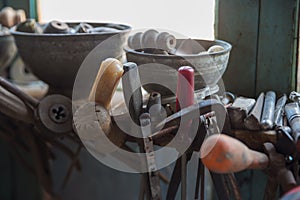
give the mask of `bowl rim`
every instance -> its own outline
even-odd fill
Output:
[[[127,45],[123,48],[127,55],[127,53],[132,53],[132,54],[146,57],[150,56],[153,58],[165,59],[170,58],[180,58],[184,57],[187,58],[204,57],[211,56],[222,55],[228,53],[232,50],[232,46],[230,43],[223,40],[217,39],[213,40],[199,39],[191,39],[198,42],[202,42],[200,41],[207,42],[213,42],[218,43],[215,45],[217,45],[221,44],[224,48],[225,46],[224,50],[216,52],[204,54],[189,54],[175,55],[171,55],[155,54],[147,53],[136,51],[133,49],[132,49]],[[176,39],[179,41],[186,40],[184,39]]]
[[[132,29],[131,25],[119,23],[103,22],[89,22],[83,21],[81,22],[63,22],[66,23],[69,25],[74,25],[82,23],[85,23],[105,26],[109,25],[114,26],[121,26],[125,28],[123,29],[118,29],[118,31],[114,32],[104,32],[84,33],[30,33],[26,32],[16,31],[17,25],[14,26],[9,29],[11,34],[14,35],[18,36],[22,36],[33,37],[31,36],[38,37],[75,37],[88,36],[107,35],[113,35],[117,34],[130,32]],[[40,25],[44,25],[47,23],[42,23],[36,22]]]

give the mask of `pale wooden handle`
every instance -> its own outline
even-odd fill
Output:
[[[103,106],[104,108],[109,109],[111,100],[114,94],[120,80],[123,74],[123,68],[121,63],[119,60],[112,58],[108,58],[102,62],[97,75],[91,91],[89,97],[89,101],[92,101],[97,103]]]

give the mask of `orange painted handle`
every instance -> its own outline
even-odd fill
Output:
[[[201,147],[200,154],[203,164],[210,170],[217,173],[227,173],[238,172],[247,169],[263,169],[268,167],[269,161],[268,157],[264,154],[256,151],[251,150],[244,144],[238,140],[229,136],[222,134],[217,134],[209,137],[204,141]]]

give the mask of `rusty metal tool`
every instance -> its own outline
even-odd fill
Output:
[[[194,69],[191,67],[187,66],[183,66],[178,69],[178,80],[177,84],[176,103],[176,110],[179,111],[180,109],[194,104]],[[187,157],[186,152],[184,152],[181,157],[181,199],[184,200],[186,199],[187,191],[186,192],[187,186],[187,182],[186,178],[187,174]],[[189,132],[190,126],[192,121],[188,121],[183,124],[185,127],[186,134],[181,136],[183,137],[181,139],[183,143],[186,142],[192,142],[190,138],[189,137]]]
[[[201,159],[199,157],[198,164],[197,174],[195,190],[194,199],[197,200],[199,199],[199,188],[201,192],[200,194],[200,198],[201,200],[204,199],[204,188],[205,182],[204,175],[205,171],[204,166],[202,163]],[[201,185],[201,190],[200,188]]]
[[[178,159],[175,164],[170,183],[168,188],[167,195],[166,199],[174,199],[178,190],[179,185],[181,181],[181,161],[182,160]],[[198,128],[196,136],[192,144],[188,150],[187,151],[187,161],[189,161],[191,159],[193,151],[199,151],[201,145],[205,137],[206,133],[206,129],[204,125],[205,120],[204,116],[200,116],[200,121],[199,128]],[[195,193],[196,194],[199,188],[196,188]],[[201,174],[196,175],[199,177],[200,175]]]
[[[261,129],[260,125],[260,121],[263,109],[264,101],[265,96],[264,93],[261,93],[258,98],[257,97],[256,103],[249,115],[248,115],[244,121],[245,126],[247,129],[257,131]]]
[[[274,112],[276,99],[276,95],[274,91],[268,91],[266,94],[264,102],[263,110],[261,118],[261,127],[265,130],[272,129],[274,125]]]
[[[251,150],[245,145],[241,142],[236,139],[231,137],[224,134],[215,134],[210,136],[204,141],[200,150],[200,154],[203,164],[209,169],[214,172],[219,173],[227,173],[238,172],[247,169],[264,169],[268,166],[269,162],[268,158],[265,154],[255,151]]]
[[[284,94],[277,100],[274,113],[274,123],[275,127],[279,127],[283,126],[283,119],[284,111],[284,107],[287,101],[287,97],[286,94]]]
[[[122,78],[122,84],[124,99],[130,115],[132,119],[132,121],[136,123],[131,125],[131,131],[133,132],[137,132],[140,137],[142,137],[142,134],[140,129],[139,128],[135,128],[136,126],[134,125],[140,125],[140,121],[139,117],[143,112],[143,99],[142,95],[140,78],[137,64],[132,62],[128,62],[123,65],[124,72]],[[142,186],[143,184],[144,186],[145,187],[141,187],[140,194],[140,198],[144,198],[144,195],[146,195],[147,199],[150,198],[151,194],[151,189],[149,186],[150,180],[146,172],[141,175]],[[145,148],[143,143],[138,143],[141,154],[145,152]]]
[[[222,132],[229,132],[231,128],[230,125],[229,119],[226,108],[224,106],[220,101],[213,99],[207,99],[209,100],[204,100],[192,105],[182,109],[180,111],[173,114],[169,116],[156,125],[156,128],[159,128],[174,123],[172,122],[176,122],[178,123],[181,118],[195,119],[199,119],[200,116],[211,112],[214,112],[217,119],[216,121],[219,129]]]
[[[201,118],[200,121],[202,121],[201,115],[202,116],[213,111],[216,117],[216,125],[218,126],[219,130],[224,132],[228,132],[230,128],[229,120],[226,109],[223,104],[219,101],[214,99],[207,99],[209,100],[204,100],[198,103],[188,107],[182,109],[178,112],[168,117],[156,126],[158,127],[167,126],[175,122],[182,118],[186,118],[195,120],[199,120],[199,116]],[[174,168],[167,194],[167,198],[166,199],[170,200],[174,199],[180,183],[181,169],[181,164],[180,160],[177,160],[175,166],[179,166]],[[199,150],[203,140],[199,139],[204,138],[206,133],[204,125],[200,123],[198,130],[195,140],[192,144],[191,148],[187,151],[195,150],[193,146],[199,146]],[[218,195],[220,198],[225,194],[222,190],[223,186],[219,186]],[[220,182],[216,179],[221,179],[217,173],[214,177],[215,182]],[[191,159],[192,154],[187,152],[187,160]]]
[[[144,146],[144,150],[146,155],[146,159],[148,170],[148,177],[150,185],[151,197],[151,199],[156,200],[161,200],[161,194],[160,183],[156,163],[153,142],[149,137],[152,133],[151,128],[151,118],[149,113],[143,113],[140,117],[141,131],[143,136]]]
[[[300,133],[300,113],[299,104],[295,102],[284,105],[286,106],[285,107],[285,110],[286,116],[290,125],[292,129],[292,131],[293,137],[295,141],[298,154],[300,153],[300,139],[299,141]]]
[[[248,115],[250,111],[253,107],[255,104],[255,99],[242,97],[237,97],[239,98],[236,98],[231,106],[227,108],[232,128],[237,129],[243,129],[245,128],[244,124],[244,120]]]
[[[177,112],[183,108],[194,104],[194,68],[187,66],[183,66],[178,69],[178,73],[176,99],[176,108]],[[186,189],[187,187],[187,182],[186,178],[187,174],[187,169],[186,169],[188,161],[191,158],[192,152],[184,152],[181,156],[176,162],[171,179],[171,182],[174,181],[176,182],[175,187],[170,186],[170,191],[168,189],[167,199],[171,199],[171,195],[175,194],[170,194],[171,191],[176,194],[179,183],[181,182],[181,199],[184,200],[186,199],[187,193]],[[180,136],[180,143],[186,143],[188,142],[193,143],[189,137],[189,132],[192,120],[188,120],[183,122],[184,129],[186,132]]]

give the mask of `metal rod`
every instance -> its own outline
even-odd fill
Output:
[[[227,186],[225,182],[225,175],[223,174],[218,174],[211,171],[210,170],[210,174],[213,182],[214,188],[215,186],[216,193],[219,199],[226,200],[230,200],[230,195],[229,188]]]
[[[267,91],[264,102],[263,110],[261,118],[261,125],[264,130],[272,129],[274,124],[274,112],[275,106],[276,96],[275,92],[271,91],[269,91],[268,93]]]
[[[300,152],[300,139],[299,141],[300,133],[300,111],[299,104],[295,102],[284,105],[286,106],[285,107],[285,112],[290,125],[292,129],[293,136],[295,141],[298,153]]]
[[[145,187],[146,181],[144,180],[144,176],[142,175],[140,179],[141,184],[140,187],[139,193],[138,200],[144,200],[145,192],[146,185]]]
[[[201,174],[201,188],[200,192],[201,191],[200,195],[200,199],[203,200],[204,200],[205,196],[205,169],[203,164],[201,160],[202,159],[198,159],[201,161],[201,166],[200,170]]]
[[[199,199],[199,196],[200,182],[203,175],[201,170],[203,165],[202,164],[200,157],[198,160],[198,167],[197,171],[196,184],[195,188],[194,199],[197,200]]]
[[[23,121],[29,123],[33,123],[34,119],[33,120],[33,115],[32,111],[28,109],[24,103],[17,97],[3,88],[1,86],[0,89],[0,112],[12,118]]]
[[[276,103],[274,114],[274,124],[276,127],[280,127],[283,126],[283,119],[284,107],[286,103],[287,99],[287,98],[286,94],[283,94],[283,96],[279,98],[277,102]]]
[[[178,80],[177,84],[176,103],[176,110],[178,111],[182,108],[184,108],[194,104],[194,69],[191,67],[187,66],[183,66],[178,69]],[[187,195],[187,161],[186,152],[184,152],[180,158],[181,160],[181,200],[185,200]],[[193,142],[189,140],[189,133],[190,123],[189,121],[184,124],[184,125],[187,132],[181,135],[182,142]]]
[[[1,86],[16,96],[23,101],[26,105],[31,107],[34,108],[38,106],[39,101],[34,98],[33,97],[28,95],[21,90],[19,89],[14,85],[2,77],[0,75],[0,86]]]
[[[155,158],[153,143],[148,137],[151,135],[151,117],[149,113],[144,113],[139,117],[140,121],[141,127],[144,143],[144,151],[146,155],[147,166],[148,170],[148,177],[150,185],[151,199],[156,200],[161,200],[161,192],[159,178],[157,172],[157,168]]]
[[[36,172],[38,179],[44,188],[47,193],[51,196],[55,195],[52,187],[52,181],[50,177],[48,176],[47,175],[44,164],[43,160],[37,141],[36,136],[32,134],[28,131],[27,137],[28,137],[29,146],[31,147],[31,152],[32,154]],[[31,130],[33,130],[32,128]]]
[[[80,145],[79,145],[75,153],[75,157],[74,158],[71,162],[71,164],[64,179],[62,186],[62,190],[63,189],[65,188],[73,170],[78,161],[78,158],[81,151],[82,146]]]
[[[242,199],[240,193],[238,189],[238,185],[235,177],[233,173],[229,173],[231,174],[227,174],[226,177],[227,180],[230,188],[232,189],[233,195],[235,200],[240,200]]]
[[[181,200],[185,200],[186,199],[187,191],[187,162],[186,153],[182,153],[184,154],[181,157],[181,172],[182,170],[181,177]]]

